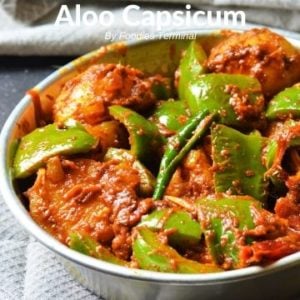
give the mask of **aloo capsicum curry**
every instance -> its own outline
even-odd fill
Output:
[[[186,273],[205,273],[241,268],[256,264],[263,265],[300,250],[300,53],[284,38],[266,29],[255,29],[242,33],[227,32],[209,47],[203,40],[192,40],[182,54],[181,60],[173,77],[157,74],[149,75],[128,65],[105,63],[93,65],[66,83],[53,104],[53,122],[38,128],[21,138],[14,158],[13,169],[14,178],[28,202],[31,216],[40,226],[60,241],[76,251],[119,265],[163,272]]]

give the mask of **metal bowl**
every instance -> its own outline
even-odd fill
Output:
[[[180,40],[164,39],[133,42],[124,44],[114,44],[103,47],[79,58],[56,71],[41,82],[28,94],[22,99],[9,116],[2,130],[0,138],[0,170],[1,192],[5,201],[16,218],[31,235],[51,250],[58,254],[65,266],[76,279],[98,295],[108,299],[202,299],[252,299],[299,299],[300,295],[300,252],[290,255],[266,267],[255,266],[221,273],[190,275],[162,273],[127,268],[115,265],[83,255],[70,249],[55,239],[35,223],[24,206],[13,185],[10,174],[11,156],[15,139],[22,136],[35,128],[35,122],[34,95],[39,95],[42,109],[44,113],[49,112],[53,101],[52,99],[57,96],[64,82],[85,69],[90,65],[101,62],[107,62],[128,64],[141,69],[147,73],[161,72],[165,74],[172,73],[175,69],[180,57],[180,52],[187,44],[188,40]],[[216,31],[196,31],[184,32],[194,34],[203,39]],[[300,41],[290,38],[290,42],[297,47],[300,47]]]

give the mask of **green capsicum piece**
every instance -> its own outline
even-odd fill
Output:
[[[36,129],[22,138],[16,152],[13,164],[14,174],[15,178],[24,178],[29,176],[35,172],[44,165],[47,159],[55,155],[68,155],[80,153],[85,153],[91,150],[97,143],[96,139],[91,135],[81,126],[72,124],[72,126],[64,128],[58,128],[56,124],[51,124],[44,127]]]
[[[209,113],[206,111],[198,114],[193,118],[184,126],[179,131],[177,135],[171,138],[168,144],[164,155],[161,161],[159,173],[155,189],[153,196],[154,199],[161,199],[168,184],[171,178],[177,167],[192,148],[206,133],[213,121],[217,118],[216,114],[206,115]]]
[[[201,224],[210,253],[217,264],[226,264],[232,267],[238,268],[243,266],[243,262],[240,261],[239,252],[241,246],[253,242],[250,238],[243,237],[243,231],[246,231],[255,227],[255,223],[253,214],[253,209],[262,210],[261,203],[258,201],[248,196],[230,196],[232,197],[211,198],[207,198],[197,200],[196,203],[198,210],[198,218]]]
[[[133,242],[133,255],[138,264],[140,268],[150,270],[162,272],[177,273],[203,273],[216,272],[223,271],[215,265],[207,264],[201,264],[195,261],[187,259],[178,254],[176,250],[160,241],[158,235],[147,227],[138,227],[136,230],[136,234],[135,238]]]
[[[210,113],[219,113],[220,117],[220,122],[226,125],[241,127],[248,127],[257,126],[257,120],[259,120],[264,109],[264,98],[261,90],[261,86],[258,80],[249,76],[236,74],[231,74],[213,73],[199,76],[190,82],[186,89],[186,100],[189,108],[192,114],[196,114],[200,111],[209,110]]]
[[[139,225],[140,226],[145,226],[151,229],[158,230],[162,230],[173,229],[176,231],[168,236],[170,244],[179,247],[188,247],[196,245],[200,242],[202,234],[201,228],[199,222],[195,221],[188,212],[181,210],[176,210],[169,208],[165,208],[160,210],[155,210],[150,214],[143,217]]]
[[[104,261],[123,266],[127,266],[128,264],[127,262],[119,258],[112,254],[109,250],[102,246],[90,237],[88,236],[83,236],[80,234],[76,232],[72,232],[69,236],[69,247],[74,250],[81,253]]]
[[[236,195],[249,195],[263,202],[266,200],[266,196],[267,183],[264,177],[266,170],[262,160],[262,155],[265,144],[265,139],[256,131],[246,135],[232,128],[222,125],[217,125],[212,128],[212,154],[215,172],[214,177],[216,192],[226,193]]]
[[[190,43],[181,60],[179,66],[178,94],[180,99],[185,100],[186,98],[186,92],[188,84],[195,78],[202,74],[206,73],[205,61],[207,58],[206,54],[201,45],[196,39]]]
[[[267,119],[271,120],[291,118],[300,118],[300,83],[291,87],[287,88],[276,95],[269,103],[266,111],[266,115]]]
[[[161,100],[165,100],[171,97],[172,96],[172,92],[171,85],[172,87],[171,79],[169,78],[163,78],[163,80],[159,81],[154,81],[152,84],[151,89],[156,99]]]
[[[188,116],[185,103],[183,101],[179,101],[169,100],[170,101],[165,101],[161,102],[154,112],[152,118],[164,126],[168,129],[172,131],[176,131],[182,127],[186,122],[188,120]]]
[[[147,164],[151,164],[153,161],[153,157],[154,153],[158,153],[158,151],[163,144],[164,140],[160,134],[155,124],[146,119],[141,115],[130,109],[118,105],[114,105],[109,107],[109,111],[110,115],[123,124],[126,128],[129,134],[129,142],[131,146],[131,152],[137,159],[143,163]]]
[[[156,179],[152,174],[142,163],[138,161],[135,157],[129,150],[116,148],[109,148],[106,153],[104,157],[104,161],[114,160],[122,162],[123,161],[131,161],[132,163],[132,167],[138,172],[140,179],[139,193],[143,196],[147,197],[152,195],[156,183]]]

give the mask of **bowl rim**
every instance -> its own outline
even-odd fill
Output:
[[[129,268],[116,265],[87,256],[77,252],[69,248],[57,240],[40,227],[30,216],[28,212],[21,202],[14,189],[9,173],[9,169],[7,165],[7,155],[9,148],[10,137],[17,121],[21,116],[31,102],[31,96],[25,95],[12,111],[6,121],[2,129],[0,136],[0,179],[2,183],[1,194],[6,204],[16,219],[30,235],[34,236],[39,242],[57,254],[74,263],[93,270],[119,277],[141,281],[145,281],[174,284],[189,285],[201,285],[216,284],[216,282],[229,282],[248,279],[246,278],[257,277],[276,272],[295,266],[300,265],[300,252],[295,253],[285,257],[265,267],[259,266],[253,266],[241,269],[215,273],[195,274],[183,274],[165,273]],[[34,87],[40,91],[44,89],[59,79],[66,73],[72,70],[77,66],[85,63],[99,53],[99,49],[88,53],[74,60],[52,73]],[[180,32],[184,34],[190,34],[195,33],[200,36],[208,35],[222,28],[213,28],[215,29],[199,30],[200,29],[176,31],[167,33],[169,35]],[[273,30],[292,40],[292,42],[300,45],[300,35],[290,35],[284,31],[271,28]],[[124,43],[128,47],[132,47],[140,44],[151,43],[156,39],[152,40],[129,41]],[[247,26],[241,30],[257,27],[261,26]],[[292,37],[299,36],[299,40]]]

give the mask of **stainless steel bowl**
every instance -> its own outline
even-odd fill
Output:
[[[300,252],[286,257],[266,267],[252,267],[220,273],[210,274],[189,275],[162,273],[126,268],[108,263],[83,255],[72,250],[62,244],[38,226],[31,218],[15,190],[10,175],[10,164],[13,141],[35,128],[35,122],[34,99],[28,94],[18,104],[8,118],[3,128],[0,139],[0,170],[1,192],[8,206],[17,219],[30,234],[60,257],[65,266],[74,277],[85,286],[106,299],[213,299],[270,299],[300,299]],[[33,90],[39,95],[44,113],[50,111],[53,97],[57,96],[63,83],[92,64],[102,62],[119,62],[132,65],[143,70],[148,73],[160,72],[167,73],[173,72],[178,62],[181,49],[186,45],[187,41],[166,39],[162,40],[142,41],[131,43],[109,45],[75,60],[52,74],[36,86]],[[213,31],[196,31],[199,38],[204,38]],[[300,41],[293,39],[289,39],[296,47],[300,47]]]

